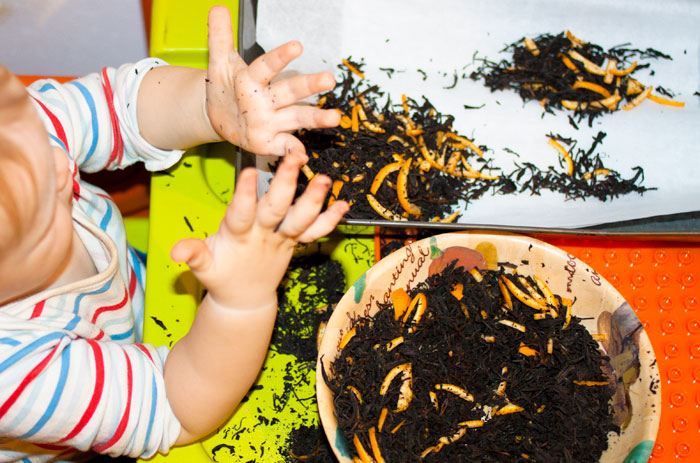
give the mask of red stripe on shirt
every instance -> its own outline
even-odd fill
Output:
[[[150,352],[144,345],[140,344],[133,344],[147,355],[151,362],[155,364]]]
[[[104,452],[115,444],[123,435],[126,429],[128,423],[129,413],[131,407],[133,384],[133,377],[131,363],[129,358],[125,351],[125,355],[127,370],[127,385],[128,383],[127,401],[125,405],[125,409],[114,436],[110,440],[103,444],[93,447],[94,450],[100,453]]]
[[[67,137],[64,129],[59,119],[40,101],[36,98],[32,96],[32,97],[39,105],[51,121],[57,136],[61,141],[64,145],[66,150],[70,153]]]
[[[35,305],[32,313],[30,317],[30,319],[36,318],[36,317],[40,316],[43,311],[45,304],[46,300],[41,301]]]
[[[135,292],[136,288],[137,278],[133,266],[130,268],[129,287],[129,297],[133,299],[133,296]],[[138,262],[135,262],[134,265],[138,265]]]
[[[28,375],[24,377],[20,384],[4,403],[0,407],[0,418],[2,418],[16,401],[29,384],[42,372],[58,349],[59,345],[56,345],[49,354],[30,371]]]
[[[115,162],[117,163],[121,162],[123,154],[123,144],[120,131],[118,119],[114,105],[113,98],[113,94],[106,67],[102,71],[102,83],[110,113],[110,117],[112,125],[114,141],[112,152],[109,161],[110,165]]]
[[[110,306],[104,306],[97,309],[94,313],[91,322],[94,324],[98,317],[102,314],[106,312],[117,310],[125,306],[128,301],[128,296],[127,291],[125,288],[123,299],[117,304]]]
[[[92,349],[95,361],[95,373],[96,371],[95,385],[93,390],[93,394],[85,411],[76,426],[64,437],[58,443],[66,441],[76,436],[85,426],[89,422],[93,415],[101,398],[104,387],[105,373],[102,351],[98,344],[92,340],[86,340]]]

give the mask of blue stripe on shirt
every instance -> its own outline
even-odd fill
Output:
[[[64,389],[68,375],[68,371],[70,363],[70,348],[64,348],[61,357],[61,369],[59,378],[54,393],[48,406],[44,413],[31,429],[24,434],[17,437],[20,439],[26,439],[37,433],[53,415]]]
[[[110,280],[102,287],[92,292],[86,293],[80,293],[76,298],[74,304],[74,308],[73,313],[78,315],[79,309],[79,305],[82,299],[86,296],[91,295],[100,294],[106,291],[110,287],[112,280]]]
[[[5,370],[36,350],[43,345],[65,336],[64,332],[51,332],[33,341],[0,363],[0,372]]]
[[[95,101],[85,86],[79,82],[75,81],[67,82],[76,87],[83,96],[90,110],[91,117],[90,117],[92,132],[92,139],[90,147],[81,164],[88,161],[94,153],[97,145],[99,134],[99,128]]]
[[[107,208],[105,212],[105,214],[99,224],[100,228],[104,231],[106,231],[108,225],[111,219],[113,214],[112,207],[108,201],[103,202],[106,204]]]

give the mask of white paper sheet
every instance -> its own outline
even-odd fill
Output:
[[[565,201],[562,194],[553,193],[486,196],[469,205],[460,223],[524,226],[579,227],[624,220],[700,210],[700,97],[694,95],[700,88],[700,3],[696,0],[616,0],[520,0],[437,0],[432,2],[403,0],[360,0],[340,1],[318,0],[260,0],[258,8],[256,38],[265,51],[293,39],[302,42],[305,54],[290,65],[289,71],[309,73],[325,70],[339,76],[337,66],[344,57],[365,61],[365,77],[392,95],[392,101],[399,101],[402,92],[420,101],[423,95],[442,113],[455,115],[454,129],[493,150],[488,154],[507,172],[513,169],[513,161],[530,161],[544,169],[551,165],[558,166],[558,154],[547,142],[547,133],[556,133],[578,140],[578,147],[588,147],[599,130],[608,133],[599,149],[605,164],[627,178],[633,175],[632,167],[642,165],[645,175],[644,186],[659,188],[641,195],[633,193],[604,203],[596,199]],[[653,48],[671,56],[673,60],[649,60],[654,74],[645,69],[634,75],[645,85],[660,85],[676,94],[674,99],[686,102],[685,108],[673,108],[646,101],[632,111],[620,111],[596,118],[591,129],[582,121],[577,131],[569,124],[565,110],[545,115],[537,102],[524,103],[514,91],[490,92],[482,82],[460,77],[476,69],[475,54],[493,61],[511,58],[502,48],[518,39],[548,33],[555,34],[569,29],[578,37],[606,48],[627,43],[633,48]],[[391,77],[379,67],[396,69]],[[454,88],[444,89],[454,83],[454,72],[460,76]],[[464,109],[464,105],[483,106],[480,110]],[[508,153],[504,148],[517,151],[519,159]]]

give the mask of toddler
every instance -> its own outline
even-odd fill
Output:
[[[0,362],[0,461],[75,461],[90,452],[145,458],[206,436],[229,417],[255,380],[266,354],[277,311],[276,291],[297,242],[310,242],[330,232],[349,208],[340,200],[321,213],[331,179],[317,174],[301,197],[294,201],[298,171],[307,159],[303,145],[290,133],[299,128],[333,127],[340,121],[338,112],[295,103],[311,95],[330,90],[335,84],[331,74],[299,75],[271,82],[302,51],[299,44],[292,41],[260,57],[248,67],[235,51],[229,13],[225,7],[213,7],[209,14],[209,63],[207,71],[170,65],[151,58],[61,84],[51,80],[40,80],[27,89],[7,70],[0,67]],[[255,169],[240,172],[235,191],[217,232],[203,240],[185,239],[175,245],[170,255],[177,262],[185,262],[208,290],[189,332],[171,349],[142,344],[144,267],[127,243],[123,223],[113,201],[101,190],[80,180],[80,172],[121,168],[142,160],[148,170],[162,170],[174,164],[188,146],[226,140],[256,154],[285,156],[266,194],[257,200]]]

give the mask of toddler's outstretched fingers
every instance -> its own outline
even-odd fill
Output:
[[[321,210],[327,194],[330,188],[331,180],[327,175],[320,174],[315,176],[310,182],[305,191],[294,203],[289,209],[278,229],[281,234],[293,238],[300,236],[316,219]]]
[[[327,235],[332,232],[349,209],[348,203],[344,201],[336,201],[321,214],[317,216],[315,221],[300,235],[296,238],[298,242],[309,243]]]
[[[178,241],[171,250],[171,258],[176,262],[184,262],[190,267],[195,274],[205,271],[210,268],[213,260],[209,249],[204,241],[196,238],[189,238]]]
[[[222,5],[211,7],[208,17],[208,38],[209,60],[209,69],[219,69],[229,65],[230,60],[234,60],[234,65],[245,65],[244,61],[235,51],[235,47],[230,14],[228,8]]]
[[[255,223],[257,203],[257,172],[255,168],[250,167],[241,171],[236,182],[233,197],[227,209],[224,219],[224,223],[231,233],[237,234],[246,232]]]
[[[274,49],[255,59],[250,65],[248,71],[253,81],[263,85],[267,84],[276,76],[292,61],[302,54],[302,45],[297,41],[290,41]]]
[[[277,168],[268,190],[259,202],[257,222],[261,227],[269,229],[275,229],[285,217],[294,199],[299,171],[305,159],[297,152],[293,152],[283,158],[280,164]]]

